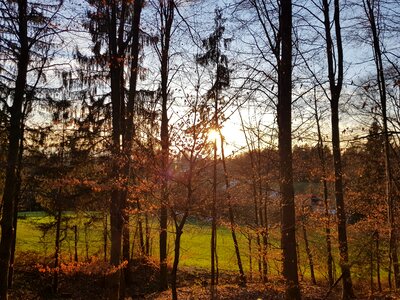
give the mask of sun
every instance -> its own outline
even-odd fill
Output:
[[[210,129],[208,132],[208,139],[212,141],[218,141],[218,140],[220,137],[220,135],[218,131],[214,129]]]

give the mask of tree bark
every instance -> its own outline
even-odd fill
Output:
[[[382,292],[381,275],[381,264],[380,259],[381,261],[380,250],[380,237],[379,232],[377,229],[375,232],[375,237],[374,235],[375,241],[376,260],[376,264],[377,280],[378,288],[379,292]]]
[[[108,233],[108,217],[107,213],[104,213],[103,226],[104,226],[103,231],[103,249],[104,261],[108,261],[107,247]],[[86,237],[85,238],[86,240]]]
[[[269,230],[268,225],[269,227],[268,220],[268,191],[267,186],[265,191],[264,208],[264,218],[263,239],[263,281],[264,283],[268,282],[268,259],[267,261],[268,244]]]
[[[126,113],[126,118],[124,136],[123,142],[124,162],[123,176],[125,177],[125,189],[122,193],[122,200],[121,198],[124,222],[123,235],[123,260],[128,262],[127,266],[124,270],[124,277],[126,282],[131,282],[130,247],[130,235],[128,203],[128,188],[129,182],[133,174],[131,174],[131,155],[133,148],[133,140],[135,136],[134,111],[136,97],[139,57],[139,51],[140,43],[139,38],[141,14],[143,4],[143,0],[138,0],[134,2],[134,7],[131,31],[132,37],[130,74],[128,98]]]
[[[73,226],[74,230],[74,261],[77,262],[78,262],[79,257],[78,256],[78,229],[77,225],[75,225]]]
[[[59,208],[57,212],[56,219],[56,227],[55,244],[54,265],[54,273],[52,285],[52,289],[55,294],[58,292],[59,271],[60,248],[60,240],[61,222],[62,212],[60,208]],[[61,195],[61,188],[58,193],[58,197],[62,196]],[[58,203],[59,199],[57,199]]]
[[[22,180],[21,175],[22,169],[22,165],[24,146],[24,116],[22,116],[21,125],[21,133],[20,144],[19,142],[20,147],[18,155],[18,161],[16,173],[17,183],[15,189],[14,210],[13,225],[14,229],[12,242],[11,247],[11,251],[9,268],[8,283],[8,288],[11,289],[13,284],[14,267],[15,261],[16,242],[17,236],[18,211],[18,207],[21,195],[21,188]]]
[[[161,194],[160,217],[160,238],[159,242],[160,252],[160,290],[162,291],[168,289],[167,251],[167,232],[168,214],[169,192],[169,147],[168,106],[169,94],[168,90],[169,72],[169,62],[170,56],[169,52],[170,46],[171,33],[174,17],[175,4],[173,0],[160,1],[161,34],[161,95],[162,105],[161,128]]]
[[[145,255],[146,251],[145,239],[143,230],[143,226],[142,215],[141,206],[139,201],[137,198],[137,207],[138,211],[137,222],[139,239],[140,249],[142,255]]]
[[[175,244],[174,258],[173,267],[171,273],[171,284],[172,296],[173,300],[178,300],[177,289],[177,273],[180,255],[180,244],[182,232],[182,231],[179,225],[176,231]]]
[[[216,277],[216,254],[217,232],[217,214],[216,210],[217,194],[217,143],[215,139],[213,142],[213,151],[214,155],[213,160],[213,190],[212,197],[211,214],[212,222],[211,227],[212,225],[211,232],[211,248],[210,246],[211,258],[211,299],[216,299],[216,286],[217,282]],[[216,123],[215,127],[217,128],[218,124],[218,118],[217,114],[218,104],[217,95],[215,98],[215,113],[214,122]]]
[[[250,233],[248,236],[248,243],[249,259],[249,278],[251,282],[253,279],[253,271],[252,254],[252,238]]]
[[[190,206],[192,202],[192,187],[191,183],[192,177],[192,167],[190,167],[189,180],[187,199],[187,205],[188,205],[180,222],[178,222],[176,214],[174,212],[175,231],[176,237],[175,235],[175,240],[174,257],[173,266],[171,272],[171,287],[173,300],[178,300],[177,287],[177,275],[178,267],[180,260],[180,253],[181,237],[183,233],[183,228],[186,222],[189,212]]]
[[[111,193],[110,216],[111,243],[110,254],[110,264],[116,268],[115,272],[111,273],[108,281],[109,299],[115,300],[119,300],[120,296],[121,278],[121,272],[120,268],[122,251],[122,237],[123,233],[122,190],[120,186],[121,165],[122,129],[122,112],[123,100],[122,96],[123,84],[122,79],[124,54],[120,48],[122,42],[117,35],[117,4],[115,3],[110,5],[111,12],[109,18],[109,46],[110,66],[111,88],[112,124],[112,148],[111,150],[113,159],[110,173],[110,177],[113,185]]]
[[[329,12],[330,12],[328,0],[323,0],[324,24],[325,29],[326,47],[328,66],[328,75],[331,97],[330,101],[331,107],[332,144],[335,175],[335,193],[338,224],[338,234],[340,258],[340,263],[342,274],[342,285],[343,283],[342,299],[351,299],[355,297],[354,295],[351,277],[348,253],[348,248],[346,222],[346,216],[343,189],[342,168],[340,142],[339,119],[339,102],[343,81],[343,53],[340,22],[340,13],[339,0],[334,0],[334,25],[336,37],[337,60],[334,59],[333,47],[334,47],[332,40],[330,18]],[[334,78],[337,73],[337,79]]]
[[[9,269],[12,239],[14,230],[13,224],[14,214],[14,203],[16,190],[18,157],[20,149],[22,110],[25,95],[26,87],[27,70],[29,61],[29,52],[27,26],[27,0],[18,0],[18,36],[20,43],[19,53],[17,66],[18,70],[15,87],[13,103],[11,109],[10,126],[8,140],[8,148],[6,173],[2,203],[3,203],[1,230],[0,253],[0,299],[6,300],[7,296]]]
[[[281,244],[283,252],[283,275],[286,281],[286,299],[301,299],[298,277],[297,254],[296,248],[295,223],[295,213],[294,194],[292,164],[292,138],[291,133],[292,69],[292,4],[291,0],[281,0],[280,23],[280,31],[282,51],[280,59],[278,63],[278,107],[277,111],[278,115],[279,142],[280,175],[281,209],[282,216],[281,227]]]

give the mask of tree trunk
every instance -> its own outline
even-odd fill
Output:
[[[117,189],[112,192],[111,202],[110,219],[111,240],[110,257],[110,264],[117,268],[110,276],[109,280],[107,281],[108,285],[109,293],[108,298],[114,300],[119,300],[120,296],[120,288],[121,272],[119,267],[121,263],[122,245],[122,232],[123,224],[120,207],[119,205],[120,201],[120,193]]]
[[[60,242],[61,222],[62,213],[61,209],[58,209],[56,217],[56,227],[55,244],[54,265],[54,273],[52,287],[53,293],[57,294],[58,290],[59,272],[60,247]],[[61,193],[61,191],[59,191],[59,197]]]
[[[303,234],[304,241],[305,243],[305,247],[309,263],[310,272],[312,284],[315,285],[317,284],[316,281],[314,270],[314,266],[312,253],[310,248],[309,246],[309,242],[308,237],[306,224],[305,220],[306,216],[304,210],[304,205],[303,207],[302,218],[301,222]]]
[[[140,251],[143,256],[146,252],[145,241],[143,229],[143,224],[141,216],[140,206],[138,206],[138,211],[139,209],[138,216],[138,221],[137,219],[138,227],[139,240],[140,246]]]
[[[302,266],[301,262],[300,251],[299,243],[296,241],[297,260],[299,276],[301,282],[302,281],[304,280],[304,273],[301,266]]]
[[[331,241],[331,236],[330,219],[328,197],[327,172],[326,160],[324,148],[324,144],[323,140],[320,126],[320,122],[318,114],[317,99],[316,95],[314,95],[314,106],[318,137],[318,155],[321,163],[322,171],[323,192],[325,213],[325,236],[327,255],[328,282],[331,287],[334,283],[333,272],[333,261]]]
[[[171,273],[171,282],[172,296],[173,300],[177,300],[178,299],[177,292],[177,273],[179,261],[180,253],[180,241],[182,233],[182,231],[177,230],[176,232],[175,245],[175,250],[173,266]]]
[[[14,215],[14,204],[17,180],[17,169],[19,149],[21,133],[22,108],[24,99],[26,84],[27,70],[29,59],[29,53],[27,31],[27,0],[18,0],[18,36],[20,44],[18,63],[18,72],[16,80],[15,90],[13,102],[11,109],[10,126],[8,140],[8,146],[7,163],[2,204],[3,202],[1,229],[0,254],[0,299],[7,300],[7,295],[9,270],[11,251],[11,247],[14,231],[13,223]]]
[[[113,157],[113,165],[111,168],[111,176],[114,185],[111,194],[110,219],[111,240],[110,257],[110,264],[118,269],[114,273],[110,275],[109,285],[110,299],[119,300],[120,280],[120,271],[119,267],[121,263],[122,245],[123,224],[121,196],[121,189],[118,185],[120,174],[120,167],[119,160],[121,159],[120,146],[120,138],[121,132],[120,128],[121,96],[119,90],[121,86],[120,75],[121,70],[118,66],[114,66],[119,62],[113,62],[111,69],[112,108],[113,112],[112,122],[113,124],[113,143],[112,147]]]
[[[259,230],[259,216],[258,214],[259,212],[257,195],[256,176],[256,169],[254,159],[254,151],[250,145],[249,139],[248,139],[242,116],[239,109],[239,114],[244,135],[248,151],[250,158],[251,167],[252,171],[252,189],[254,208],[254,216],[256,231],[255,229],[257,248],[258,252],[257,253],[257,257],[258,271],[262,281],[262,276],[261,253],[262,253],[260,237]]]
[[[354,292],[353,292],[349,262],[346,223],[346,216],[344,204],[342,173],[340,146],[339,129],[338,106],[336,101],[331,100],[332,102],[332,135],[333,153],[335,172],[335,194],[337,211],[338,225],[338,234],[340,257],[340,264],[342,273],[343,291],[342,299],[350,299],[354,298]]]
[[[213,146],[214,157],[213,160],[213,188],[212,199],[211,214],[212,222],[211,227],[212,225],[211,236],[211,245],[210,249],[211,255],[211,299],[216,299],[216,265],[215,267],[216,259],[216,247],[217,229],[216,231],[217,223],[216,203],[217,201],[217,143],[214,139]],[[216,107],[215,108],[216,110],[215,115],[217,115],[217,109],[218,105],[216,99],[215,103]]]
[[[253,274],[252,257],[252,238],[250,234],[249,234],[248,238],[248,242],[249,258],[249,278],[251,282],[253,279]]]
[[[123,283],[125,283],[125,288],[127,284],[131,283],[132,278],[131,277],[131,269],[130,248],[130,231],[129,222],[130,218],[128,212],[124,212],[124,223],[123,227],[122,256],[123,261],[127,263],[126,267],[124,269],[124,278]],[[125,198],[125,203],[124,207],[126,204],[126,199]],[[125,207],[125,210],[127,210],[127,207]],[[123,290],[120,291],[124,291],[124,288]]]
[[[286,299],[301,299],[298,277],[298,273],[295,228],[295,214],[294,195],[292,165],[292,147],[291,124],[291,110],[292,70],[292,5],[291,0],[281,0],[280,26],[280,31],[282,51],[278,66],[278,111],[279,145],[280,176],[281,208],[282,217],[281,226],[281,244],[283,252],[283,275],[286,281]]]
[[[387,277],[388,282],[389,290],[392,291],[392,264],[392,258],[389,252],[389,263],[388,278]]]
[[[9,265],[8,284],[8,288],[11,289],[13,284],[14,267],[15,261],[15,255],[16,245],[17,233],[18,213],[19,193],[21,186],[21,180],[20,175],[21,174],[17,175],[17,182],[15,194],[14,207],[13,225],[14,229],[13,234],[11,246],[10,261]],[[20,170],[18,170],[17,173],[20,173]]]
[[[167,0],[165,4],[164,1],[160,1],[160,16],[162,25],[161,32],[161,89],[162,105],[161,128],[161,172],[162,176],[161,181],[161,195],[160,218],[160,290],[166,290],[168,287],[167,252],[167,231],[168,213],[169,191],[169,180],[168,176],[169,164],[169,144],[168,95],[169,65],[169,52],[172,26],[174,18],[174,8],[175,4],[173,0]]]
[[[231,233],[234,245],[238,268],[239,272],[240,282],[241,287],[246,285],[246,278],[244,273],[243,266],[240,254],[240,251],[238,243],[235,229],[236,227],[234,215],[231,201],[230,186],[225,158],[224,147],[224,139],[220,130],[219,129],[219,133],[221,145],[221,153],[224,172],[226,192],[227,194],[227,198],[228,210],[230,226]]]
[[[22,163],[24,147],[24,117],[22,117],[21,126],[21,132],[20,147],[18,157],[18,163],[16,173],[17,183],[15,189],[14,210],[13,225],[14,229],[12,242],[11,247],[10,263],[9,266],[8,288],[11,289],[13,284],[14,267],[15,261],[16,242],[17,236],[18,211],[18,207],[21,194],[21,188],[22,180],[21,176],[22,168]]]
[[[86,261],[89,261],[89,245],[88,234],[88,230],[89,222],[86,222],[84,225],[85,244],[85,251],[86,257]]]
[[[339,120],[339,102],[343,81],[343,52],[341,36],[339,0],[334,0],[334,25],[336,37],[337,58],[335,59],[336,55],[334,55],[333,50],[334,45],[332,41],[330,17],[329,14],[329,5],[328,0],[323,0],[324,24],[325,29],[326,47],[328,66],[328,74],[331,97],[331,118],[333,155],[335,175],[335,193],[338,224],[338,234],[340,258],[340,263],[342,274],[343,291],[342,295],[342,299],[351,299],[355,297],[353,290],[349,263],[345,207],[343,191],[342,166],[341,159]],[[337,81],[335,78],[337,73]]]
[[[104,261],[108,261],[107,247],[108,235],[108,218],[107,213],[104,213],[104,217],[103,240],[103,247]],[[86,225],[85,227],[85,242],[86,240]]]
[[[268,206],[267,202],[268,198],[267,194],[268,190],[266,189],[265,193],[264,204],[264,213],[263,211],[264,217],[264,226],[262,234],[263,238],[263,281],[264,283],[268,282],[268,262],[267,258],[268,242],[268,236],[269,232],[268,225],[268,215],[267,217],[268,210]],[[259,196],[262,197],[262,195]]]
[[[375,248],[376,254],[376,260],[377,276],[377,280],[378,288],[379,292],[382,292],[381,276],[381,272],[380,259],[381,261],[380,252],[380,239],[379,232],[377,229],[375,232],[375,244],[376,250]]]
[[[325,236],[327,256],[328,277],[329,285],[332,286],[334,282],[333,265],[333,258],[332,251],[331,238],[330,217],[329,210],[327,181],[324,177],[323,181],[324,191],[324,198],[325,216],[326,220],[325,227]]]
[[[123,8],[126,8],[123,1],[122,7],[120,12],[118,12],[118,3],[111,3],[108,24],[109,29],[108,38],[110,62],[111,94],[112,120],[112,143],[111,147],[112,159],[112,164],[110,172],[110,177],[112,181],[112,185],[110,209],[110,229],[111,233],[110,264],[117,269],[110,275],[107,281],[108,287],[108,298],[111,300],[119,300],[120,296],[121,280],[122,280],[120,267],[121,263],[122,250],[123,228],[124,224],[123,217],[123,189],[120,185],[121,177],[123,173],[121,166],[122,157],[121,152],[123,136],[124,101],[123,94],[123,66],[125,59],[125,50],[123,46],[124,42],[120,33],[123,27],[124,22],[122,20],[118,21],[118,14],[124,16]]]
[[[388,129],[387,106],[387,100],[386,83],[382,55],[380,36],[379,36],[377,20],[375,14],[373,4],[370,0],[363,0],[363,6],[369,21],[372,35],[372,41],[377,80],[379,90],[382,113],[383,133],[384,141],[385,175],[385,189],[388,214],[388,218],[390,229],[390,233],[389,254],[393,263],[393,271],[395,286],[396,290],[400,288],[400,270],[397,251],[398,245],[398,230],[396,226],[396,215],[395,210],[396,205],[393,193],[393,186],[392,188],[393,177],[391,169],[390,154],[390,143]],[[377,5],[380,6],[380,1],[377,1]]]
[[[148,214],[149,213],[145,212],[145,224],[146,228],[145,229],[146,235],[145,246],[145,250],[146,256],[150,256],[150,228],[148,218]]]
[[[74,254],[74,261],[77,262],[78,262],[78,229],[77,225],[74,225]]]
[[[124,222],[123,227],[123,260],[128,262],[127,266],[124,270],[124,279],[128,284],[131,280],[130,249],[130,233],[128,203],[128,188],[129,182],[132,176],[131,171],[131,162],[132,144],[135,134],[134,113],[137,85],[139,50],[140,43],[139,38],[141,13],[143,4],[143,0],[138,0],[134,2],[134,8],[131,31],[132,35],[131,56],[130,77],[128,99],[126,113],[125,131],[123,140],[124,162],[123,174],[125,178],[125,188],[123,192],[121,192],[121,208],[123,215]],[[124,120],[125,116],[122,114],[122,120]],[[122,103],[124,100],[122,97]]]
[[[268,269],[267,256],[267,246],[268,242],[267,233],[267,228],[265,210],[265,200],[263,196],[262,187],[262,183],[261,160],[261,150],[259,128],[257,128],[257,144],[256,155],[257,159],[256,166],[257,179],[258,197],[259,202],[258,206],[259,210],[259,221],[261,232],[262,246],[260,240],[260,255],[262,264],[261,277],[262,282],[265,283],[268,281],[267,275]]]
[[[237,262],[238,270],[239,270],[240,282],[239,284],[242,286],[246,286],[246,277],[244,273],[243,266],[240,253],[239,245],[236,234],[236,230],[235,229],[236,225],[233,212],[233,209],[231,205],[229,205],[228,210],[229,210],[229,214],[230,226],[232,238],[234,245]]]
[[[373,251],[373,238],[371,241],[369,252],[369,263],[370,281],[370,294],[372,295],[374,291],[374,275],[373,277],[374,269],[374,264],[373,260],[374,256]]]
[[[267,257],[268,247],[268,242],[269,230],[268,225],[269,227],[268,220],[268,185],[266,185],[265,190],[264,209],[264,232],[263,237],[264,250],[263,248],[264,256],[264,268],[265,278],[264,282],[268,282],[268,261]]]
[[[186,222],[186,221],[188,214],[188,210],[187,209],[180,223],[179,225],[176,219],[176,214],[175,217],[175,222],[176,234],[175,241],[174,258],[173,265],[171,273],[171,282],[172,296],[173,300],[177,300],[178,299],[177,288],[177,275],[178,267],[180,259],[180,251],[181,237],[183,232],[182,230]],[[189,197],[191,197],[191,191],[189,191]]]

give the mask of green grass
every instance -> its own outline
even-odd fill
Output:
[[[64,231],[61,246],[62,262],[72,261],[74,256],[74,238],[73,225],[78,225],[78,248],[79,260],[83,261],[93,256],[103,259],[103,221],[100,214],[92,213],[91,218],[96,217],[94,221],[88,224],[89,216],[77,215],[67,211],[62,227],[68,226],[68,230]],[[32,213],[21,213],[18,220],[17,239],[17,256],[26,252],[35,252],[44,259],[38,263],[47,263],[51,261],[54,253],[54,241],[55,231],[54,227],[45,234],[40,228],[54,222],[54,217],[38,212]],[[193,220],[189,220],[184,228],[181,243],[181,251],[180,268],[187,268],[208,270],[210,266],[210,245],[211,231],[210,224]],[[313,254],[315,273],[318,282],[326,282],[326,249],[323,228],[319,228],[319,223],[309,224],[308,232],[310,247]],[[232,271],[237,272],[237,264],[230,229],[221,225],[217,231],[217,245],[218,263],[220,271]],[[281,267],[281,252],[279,248],[279,228],[270,231],[268,252],[269,276],[278,274]],[[299,256],[299,268],[301,276],[307,280],[311,277],[302,234],[299,227],[297,237]],[[350,259],[357,262],[357,252],[369,250],[364,246],[366,236],[358,235],[349,230],[350,239]],[[248,274],[250,257],[248,239],[237,230],[237,235],[241,253],[242,262],[246,273]],[[158,221],[153,217],[150,221],[151,233],[151,255],[158,261]],[[368,275],[368,259],[363,257],[362,263],[357,263],[352,266],[353,278],[363,280]],[[336,276],[340,276],[340,269],[338,265],[338,248],[335,229],[332,229],[332,247],[336,270]],[[174,247],[174,228],[170,225],[168,234],[169,238],[168,249],[169,261],[172,265]],[[257,272],[257,245],[255,239],[252,239],[252,265],[254,277]],[[139,248],[135,224],[136,218],[131,218],[131,239],[134,239],[134,249],[136,252]],[[382,276],[386,278],[386,273],[382,267]],[[108,237],[108,256],[110,247],[110,242]]]
[[[25,212],[19,214],[17,232],[17,251],[26,252],[36,252],[42,254],[43,258],[51,257],[54,252],[55,236],[55,226],[50,225],[55,223],[55,218],[42,212]],[[102,222],[96,221],[88,226],[85,235],[85,224],[90,219],[87,217],[79,217],[70,212],[65,212],[63,215],[61,238],[62,236],[61,251],[64,260],[69,260],[73,256],[74,248],[74,236],[73,225],[78,225],[78,252],[79,256],[83,261],[86,257],[86,252],[88,252],[88,256],[98,255],[103,243],[102,234]],[[46,232],[43,228],[50,226],[51,227]],[[88,244],[88,251],[85,249]]]
[[[72,213],[64,213],[68,220],[63,222],[62,227],[64,228],[68,225],[69,229],[64,232],[63,236],[65,237],[61,245],[62,257],[64,261],[72,260],[74,252],[74,235],[72,225],[78,225],[78,252],[80,260],[84,260],[88,257],[95,256],[103,257],[103,225],[101,219],[94,222],[89,225],[85,234],[84,225],[90,218],[82,216],[77,216]],[[51,259],[54,251],[54,245],[55,229],[54,227],[45,234],[39,227],[50,224],[54,222],[54,217],[45,214],[41,212],[19,213],[17,236],[17,252],[33,251],[39,253],[44,257]],[[208,269],[210,266],[210,244],[211,230],[210,225],[203,222],[197,222],[192,220],[187,222],[183,230],[181,245],[181,254],[180,267],[187,267]],[[217,250],[219,269],[229,271],[237,271],[237,265],[230,229],[222,226],[217,229]],[[246,238],[238,232],[237,234],[241,252],[243,263],[245,270],[249,270],[249,257],[248,242]],[[154,257],[158,257],[158,227],[157,220],[153,219],[150,224],[151,228],[151,252]],[[171,264],[172,263],[174,248],[174,229],[171,225],[169,228],[169,236],[168,251]],[[131,237],[135,236],[135,226],[131,225]],[[256,253],[256,243],[254,240],[252,254],[254,257]],[[138,242],[136,237],[134,249],[138,249]],[[253,259],[253,270],[256,270],[255,259]],[[108,249],[110,247],[108,239]]]

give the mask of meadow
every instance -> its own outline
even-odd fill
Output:
[[[74,226],[77,225],[77,247],[79,260],[84,261],[94,256],[104,258],[104,225],[101,216],[89,217],[67,212],[63,214],[61,238],[61,255],[64,262],[72,261],[74,257],[74,245],[75,239]],[[19,214],[17,232],[17,253],[36,252],[43,259],[43,263],[48,263],[52,258],[54,252],[55,234],[54,217],[41,212],[23,212]],[[206,222],[201,222],[192,219],[188,221],[183,230],[181,246],[181,254],[180,267],[186,267],[204,269],[209,269],[211,226]],[[218,235],[217,245],[218,263],[220,271],[236,271],[237,267],[235,254],[230,229],[224,226],[218,226]],[[238,239],[245,271],[249,271],[250,255],[256,256],[256,240],[252,240],[251,254],[247,235],[241,234],[239,229]],[[151,228],[150,249],[151,255],[156,259],[158,255],[158,222],[156,218],[152,218],[149,223]],[[132,246],[135,256],[139,248],[135,220],[132,220],[131,231]],[[271,235],[269,252],[271,256],[279,255],[279,241],[275,236]],[[170,224],[169,229],[169,244],[168,251],[171,265],[174,249],[173,242],[175,237],[174,228]],[[257,268],[253,257],[253,271]],[[108,232],[107,246],[109,249],[110,243]],[[276,268],[271,264],[271,270]]]
[[[61,261],[65,263],[74,261],[75,241],[74,225],[77,229],[77,252],[79,261],[85,261],[95,258],[104,259],[104,218],[98,213],[93,213],[81,215],[66,211],[63,215],[61,238]],[[41,264],[51,264],[54,254],[55,234],[54,217],[41,212],[20,212],[18,220],[16,256],[23,255],[28,252],[37,254]],[[210,246],[211,228],[209,223],[196,220],[190,218],[183,230],[181,246],[181,257],[179,266],[181,270],[208,272],[210,267]],[[237,273],[237,264],[230,229],[225,226],[219,226],[217,233],[217,244],[218,266],[221,273]],[[246,275],[255,279],[258,278],[257,251],[257,245],[254,234],[251,239],[251,250],[249,246],[249,233],[242,228],[238,228],[238,239],[243,264]],[[310,226],[309,234],[309,242],[313,257],[316,278],[319,283],[327,282],[325,260],[326,250],[323,236]],[[279,234],[279,228],[271,228],[269,236],[268,257],[269,276],[275,276],[280,274],[281,256]],[[351,255],[354,259],[353,271],[356,279],[364,280],[368,275],[368,269],[365,264],[358,264],[356,259],[365,258],[369,250],[362,245],[362,239],[354,235],[352,239]],[[302,232],[298,229],[297,240],[299,267],[299,273],[302,280],[310,281],[310,269]],[[150,253],[154,261],[158,262],[158,219],[154,217],[149,220],[150,229]],[[131,239],[133,250],[133,256],[139,256],[139,243],[137,235],[136,220],[131,219]],[[171,223],[169,227],[169,237],[168,250],[169,264],[172,265],[174,246],[174,229]],[[340,272],[337,260],[337,244],[333,237],[333,248],[335,261],[336,275]],[[109,255],[110,237],[108,231],[107,250]],[[382,275],[386,277],[386,273],[384,269]],[[336,236],[335,229],[331,235]]]

